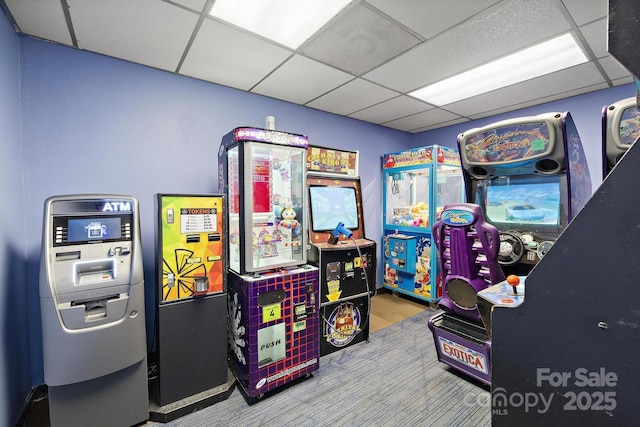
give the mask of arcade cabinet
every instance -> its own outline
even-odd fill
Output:
[[[579,135],[569,112],[565,112],[510,119],[467,131],[457,136],[466,187],[466,198],[468,202],[477,204],[481,207],[485,219],[500,230],[500,249],[498,259],[506,276],[511,275],[525,276],[540,260],[567,225],[580,210],[591,195],[591,182],[587,163]]]
[[[638,108],[636,96],[620,100],[610,105],[604,106],[602,110],[602,131],[603,151],[602,155],[603,165],[603,179],[609,174],[611,170],[619,161],[624,154],[640,137],[640,112]]]
[[[483,326],[478,308],[478,292],[505,279],[497,260],[499,245],[499,232],[496,227],[486,222],[479,206],[474,204],[458,203],[445,205],[440,218],[433,227],[433,238],[439,254],[438,258],[443,276],[443,296],[438,304],[442,311],[430,318],[427,325],[432,332],[438,360],[486,384],[491,384],[490,353],[491,343],[488,332]]]
[[[383,255],[384,277],[383,287],[393,292],[401,293],[428,302],[434,307],[442,296],[441,275],[437,260],[437,250],[432,240],[432,227],[438,219],[445,204],[464,202],[464,187],[458,151],[436,145],[383,155]]]
[[[307,182],[310,203],[309,226],[310,249],[308,255],[309,262],[319,268],[320,282],[320,357],[363,341],[368,341],[369,333],[370,298],[376,293],[376,243],[365,237],[361,187],[358,175],[358,153],[317,147],[309,147],[307,162],[308,173]]]
[[[483,362],[490,363],[493,338],[491,328],[491,312],[495,306],[516,307],[524,301],[524,285],[526,276],[549,249],[558,236],[584,204],[591,193],[590,177],[579,135],[568,112],[547,114],[506,120],[460,134],[458,139],[468,199],[479,208],[471,217],[480,217],[498,232],[486,233],[488,243],[481,260],[492,264],[492,250],[497,250],[496,260],[502,271],[492,274],[489,280],[472,261],[478,260],[477,253],[470,249],[482,241],[472,234],[466,244],[457,243],[463,250],[441,250],[442,258],[450,264],[449,273],[454,280],[446,278],[442,299],[439,305],[444,312],[433,317],[428,324],[433,333],[440,360],[487,384],[491,384],[491,368]],[[444,333],[452,343],[445,347],[439,340]],[[453,230],[470,222],[461,220],[459,224],[449,224]],[[478,232],[478,226],[474,226],[472,233]],[[505,281],[505,277],[511,278],[512,284]]]
[[[228,287],[230,366],[242,390],[249,399],[262,398],[264,394],[304,376],[308,376],[319,367],[319,280],[317,267],[306,264],[307,256],[305,228],[305,213],[307,209],[306,184],[306,153],[308,142],[307,136],[265,129],[242,127],[233,130],[222,138],[218,156],[220,192],[227,193],[229,243],[227,283]]]
[[[90,194],[49,197],[44,204],[43,244],[40,271],[40,296],[43,344],[44,379],[48,387],[50,425],[54,427],[134,425],[145,422],[149,415],[143,269],[140,236],[138,202],[134,197],[115,195]]]
[[[227,242],[225,197],[221,195],[158,194],[156,200],[157,223],[156,238],[156,250],[158,286],[156,293],[156,316],[157,374],[150,379],[150,420],[166,422],[204,408],[229,397],[233,389],[233,377],[229,374],[227,366],[227,318],[226,249]]]

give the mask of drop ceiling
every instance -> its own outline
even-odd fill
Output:
[[[0,4],[17,33],[62,44],[332,113],[412,133],[443,127],[576,95],[632,82],[632,75],[607,53],[607,0],[355,0],[294,51],[208,15],[214,0],[1,0]],[[406,95],[414,90],[570,31],[582,46],[589,59],[587,63],[446,105],[437,107]]]

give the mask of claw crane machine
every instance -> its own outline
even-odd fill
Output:
[[[249,398],[262,398],[264,394],[301,377],[308,376],[319,367],[319,276],[317,268],[307,264],[307,240],[304,231],[307,200],[305,189],[307,136],[262,128],[238,127],[223,137],[218,155],[219,174],[218,178],[220,193],[227,193],[229,242],[227,283],[228,283],[230,366],[241,388]]]
[[[435,307],[442,294],[440,273],[438,270],[437,249],[433,242],[432,227],[438,219],[445,204],[464,202],[464,184],[459,154],[457,150],[435,145],[383,155],[383,248],[384,288],[425,301]]]

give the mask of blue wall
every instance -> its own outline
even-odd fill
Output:
[[[31,298],[25,277],[25,238],[23,166],[23,146],[21,142],[20,105],[20,58],[19,39],[2,14],[0,18],[0,193],[2,197],[0,204],[0,296],[0,336],[3,344],[0,350],[0,425],[13,425],[32,383],[31,373],[29,367],[30,354],[29,349],[28,304]]]
[[[363,188],[365,219],[368,237],[380,241],[382,212],[380,158],[382,154],[421,146],[437,144],[454,147],[457,133],[503,118],[554,110],[571,110],[587,149],[592,176],[599,173],[600,111],[603,105],[633,95],[631,87],[615,88],[487,119],[413,135],[272,99],[91,53],[16,35],[4,17],[0,17],[0,176],[3,200],[0,206],[0,262],[3,296],[0,311],[2,318],[3,346],[0,350],[0,402],[11,402],[0,406],[0,425],[13,425],[30,388],[43,382],[41,333],[38,283],[43,203],[48,196],[72,193],[117,193],[135,196],[140,201],[147,308],[148,338],[151,342],[155,299],[154,198],[157,193],[217,193],[217,152],[221,137],[236,126],[264,126],[265,116],[275,115],[277,129],[308,135],[311,144],[360,151],[360,173]]]
[[[589,166],[593,192],[602,183],[602,110],[605,105],[609,105],[619,100],[635,96],[636,90],[634,83],[629,84],[576,96],[507,113],[422,133],[416,135],[411,146],[416,147],[437,144],[457,148],[457,135],[473,128],[485,126],[494,122],[511,118],[530,116],[550,112],[562,112],[569,111],[575,123],[583,145]]]
[[[360,175],[362,179],[368,237],[380,240],[381,194],[380,157],[385,152],[409,148],[412,136],[406,133],[185,77],[104,56],[20,36],[23,90],[22,98],[25,183],[24,194],[26,232],[27,282],[32,293],[29,297],[29,318],[34,319],[30,329],[32,374],[34,385],[43,380],[40,314],[37,286],[42,226],[42,209],[45,198],[58,194],[81,193],[118,193],[135,196],[140,202],[149,343],[154,334],[152,328],[155,303],[155,258],[154,239],[155,223],[154,200],[157,193],[217,193],[217,152],[222,136],[235,127],[244,125],[264,127],[266,115],[275,115],[277,129],[308,135],[311,144],[360,151]]]

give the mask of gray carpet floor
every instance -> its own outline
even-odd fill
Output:
[[[487,426],[491,424],[490,392],[485,386],[459,374],[448,366],[437,361],[432,335],[426,322],[436,312],[428,310],[370,334],[370,342],[363,342],[320,358],[320,368],[309,378],[292,384],[252,405],[248,404],[237,386],[229,398],[206,408],[164,424],[151,422],[145,425],[158,427],[215,426],[333,426]]]

